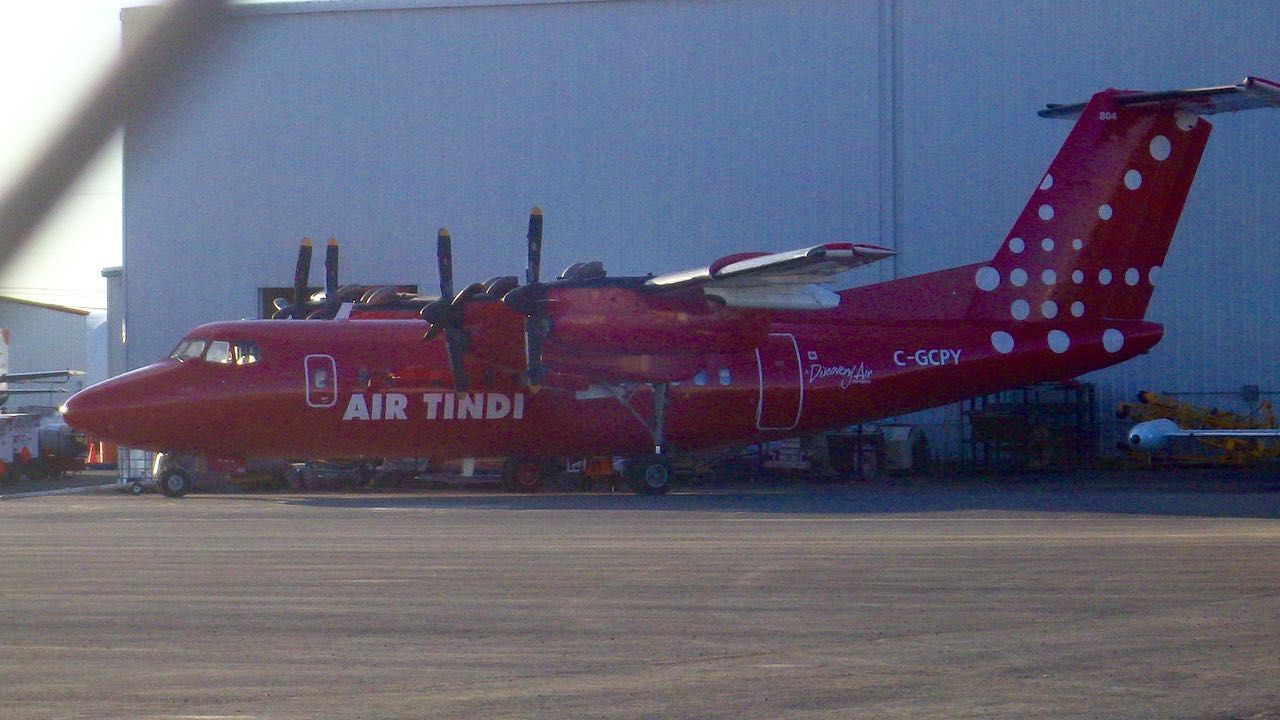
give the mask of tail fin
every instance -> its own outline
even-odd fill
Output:
[[[1280,105],[1280,84],[1248,77],[1241,85],[1157,93],[1109,90],[1098,93],[1084,105],[1050,106],[1039,114],[1046,117],[1065,117],[1079,113],[1079,119],[993,260],[978,270],[974,279],[979,289],[967,311],[968,318],[1028,321],[1077,318],[1142,319],[1212,127],[1198,115]]]

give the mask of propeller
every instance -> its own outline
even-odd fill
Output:
[[[340,305],[338,281],[339,261],[339,250],[337,240],[331,237],[327,242],[325,257],[325,311],[328,317],[335,317]]]
[[[539,283],[539,278],[543,225],[543,215],[541,209],[535,206],[531,211],[528,226],[527,239],[528,267],[526,273],[526,284],[531,285]]]
[[[307,292],[313,250],[312,241],[308,238],[302,241],[299,249],[293,284],[293,301],[278,297],[273,300],[274,311],[271,317],[275,319],[291,318],[326,319],[334,318],[343,304],[360,302],[369,305],[385,305],[400,298],[399,289],[393,286],[370,287],[354,284],[338,286],[339,262],[339,252],[337,240],[332,238],[327,243],[325,258],[325,287],[322,301]]]
[[[464,391],[468,383],[462,361],[472,339],[464,326],[466,303],[479,300],[501,300],[512,309],[524,315],[526,368],[526,377],[530,386],[538,387],[547,373],[542,363],[542,346],[551,326],[545,312],[547,291],[539,279],[543,228],[543,214],[536,206],[531,212],[528,225],[526,285],[520,287],[515,276],[495,277],[484,283],[474,283],[453,294],[451,240],[447,229],[441,228],[437,238],[437,258],[441,289],[440,298],[423,307],[419,316],[431,325],[422,339],[429,341],[443,333],[457,390]]]
[[[444,332],[448,358],[456,389],[460,392],[465,391],[468,385],[464,364],[464,356],[470,340],[469,335],[463,327],[463,306],[468,299],[483,290],[483,286],[477,283],[470,285],[455,295],[453,289],[451,238],[447,228],[440,228],[437,237],[437,261],[440,284],[440,298],[424,306],[420,312],[420,317],[431,324],[423,339],[430,341]]]
[[[440,228],[437,235],[437,261],[440,286],[440,298],[423,306],[419,317],[431,324],[423,340],[432,340],[444,330],[454,295],[453,288],[451,238],[447,228]]]
[[[524,314],[526,369],[526,380],[530,386],[537,387],[545,377],[546,370],[542,363],[542,350],[543,342],[550,329],[546,312],[546,286],[541,283],[539,278],[541,257],[543,226],[543,215],[539,207],[533,207],[529,219],[527,237],[528,266],[526,272],[526,285],[511,290],[502,297],[503,302],[517,312]]]
[[[293,299],[291,303],[283,298],[277,298],[272,302],[277,311],[272,315],[272,319],[291,318],[296,319],[303,316],[303,310],[308,300],[306,293],[309,276],[312,253],[312,241],[308,238],[303,238],[299,248],[295,271],[293,287]]]

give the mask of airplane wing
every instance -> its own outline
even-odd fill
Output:
[[[1117,95],[1114,100],[1118,105],[1134,107],[1154,106],[1167,107],[1203,115],[1267,107],[1280,107],[1280,83],[1257,77],[1249,76],[1236,85],[1221,86],[1170,91],[1136,92]],[[1064,104],[1051,104],[1037,113],[1043,118],[1069,118],[1081,113],[1086,103]]]
[[[875,245],[848,243],[830,243],[812,247],[775,253],[745,253],[724,257],[704,268],[660,275],[647,279],[644,290],[657,293],[700,287],[707,294],[719,297],[729,306],[764,309],[812,310],[832,308],[839,304],[839,295],[822,286],[835,275],[894,255],[896,251]]]
[[[11,373],[0,374],[0,383],[18,383],[39,381],[66,380],[73,376],[83,375],[83,371],[69,370],[42,371]],[[16,391],[10,390],[11,393]]]

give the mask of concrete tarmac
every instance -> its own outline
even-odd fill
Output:
[[[194,495],[182,500],[109,494],[34,497],[0,503],[0,715],[5,719],[96,718],[147,719],[530,718],[1280,718],[1280,491],[1259,485],[1198,487],[1064,486],[973,482],[958,488],[876,486],[844,487],[723,488],[651,498],[616,495],[507,496],[483,491],[417,495]]]

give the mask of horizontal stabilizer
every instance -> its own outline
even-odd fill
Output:
[[[1235,85],[1168,91],[1141,91],[1117,93],[1114,98],[1115,104],[1126,107],[1146,108],[1182,111],[1205,115],[1269,107],[1280,107],[1280,83],[1261,78],[1249,76]],[[1037,113],[1042,117],[1051,118],[1070,118],[1079,114],[1088,103],[1078,103],[1066,105],[1051,104]]]
[[[848,243],[830,243],[801,249],[774,253],[745,253],[722,258],[704,268],[655,276],[646,282],[645,289],[656,293],[699,286],[708,294],[720,297],[730,306],[769,309],[821,309],[835,307],[840,300],[836,294],[821,286],[837,274],[895,255],[893,250],[875,245]]]

